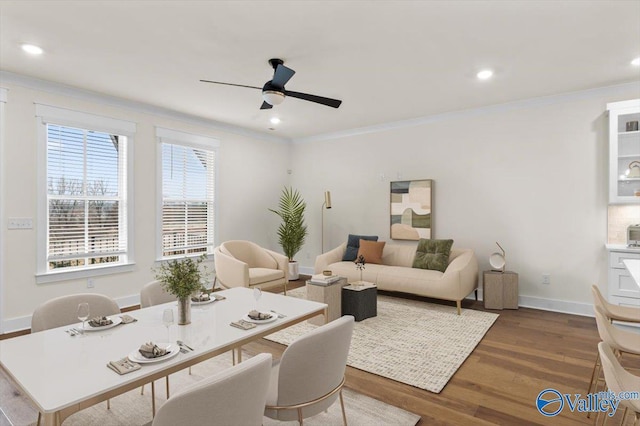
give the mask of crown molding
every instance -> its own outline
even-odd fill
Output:
[[[292,143],[304,143],[324,141],[373,133],[377,133],[402,128],[413,127],[429,123],[454,119],[460,119],[515,110],[559,103],[605,95],[611,96],[620,95],[627,95],[629,91],[635,90],[640,97],[640,81],[626,83],[547,96],[526,99],[505,103],[469,109],[454,111],[397,121],[327,133],[307,137],[293,138]]]
[[[124,99],[63,84],[35,78],[6,71],[0,71],[0,82],[13,84],[31,89],[67,96],[87,101],[135,111],[181,121],[187,123],[211,128],[234,134],[271,142],[290,143],[291,139],[266,134],[241,127],[176,111],[166,108],[155,106],[141,102]]]

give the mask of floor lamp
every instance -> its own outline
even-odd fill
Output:
[[[324,253],[324,210],[326,209],[330,209],[332,208],[331,201],[331,196],[330,191],[325,191],[324,196],[324,202],[321,208],[322,216],[321,235],[322,233],[321,240],[322,247],[321,250],[321,254]]]

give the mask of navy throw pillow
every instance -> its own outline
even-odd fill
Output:
[[[371,241],[377,241],[379,236],[366,236],[349,234],[347,244],[346,250],[343,257],[342,261],[355,261],[357,257],[360,244],[360,239]]]

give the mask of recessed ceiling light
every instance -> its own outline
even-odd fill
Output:
[[[272,117],[270,120],[271,123],[275,125],[279,124],[282,121],[277,117]]]
[[[27,53],[34,55],[39,55],[43,53],[43,49],[38,46],[31,44],[22,44],[22,50]]]
[[[636,66],[640,66],[640,57],[633,59],[631,62],[632,65]]]
[[[481,71],[477,73],[477,78],[481,80],[486,80],[492,77],[493,75],[493,71],[489,69],[484,69],[486,70],[481,70]]]

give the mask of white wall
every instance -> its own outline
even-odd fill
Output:
[[[454,238],[454,246],[475,249],[481,270],[489,269],[488,256],[497,250],[496,240],[506,249],[507,268],[519,273],[521,304],[584,313],[590,312],[590,287],[594,282],[606,286],[607,196],[607,119],[605,113],[607,102],[637,98],[640,94],[639,85],[626,85],[476,110],[411,121],[407,126],[389,126],[389,130],[338,135],[328,140],[294,142],[292,164],[303,165],[293,176],[292,184],[302,191],[309,204],[310,238],[299,256],[302,266],[311,267],[320,249],[320,208],[324,190],[331,190],[333,209],[325,211],[325,251],[345,241],[348,233],[375,234],[389,243],[401,243],[389,239],[389,182],[395,180],[434,179],[434,238]],[[551,285],[542,285],[542,274],[551,274]]]
[[[29,316],[35,307],[48,299],[66,294],[89,291],[102,293],[117,299],[121,305],[137,303],[140,287],[154,278],[151,269],[155,262],[156,150],[155,125],[212,137],[222,142],[218,151],[216,241],[245,238],[274,249],[278,248],[275,232],[278,220],[266,207],[276,206],[282,187],[289,182],[290,143],[262,139],[226,131],[199,122],[171,118],[121,107],[86,96],[72,96],[2,82],[2,87],[9,89],[10,96],[6,106],[5,141],[1,167],[4,189],[1,194],[4,218],[23,217],[37,218],[36,177],[36,139],[35,102],[137,122],[137,132],[134,142],[134,192],[130,197],[134,201],[135,217],[134,224],[136,271],[128,273],[95,277],[95,289],[86,289],[86,279],[37,285],[35,281],[36,261],[36,230],[7,230],[5,222],[2,242],[4,257],[2,264],[3,290],[1,296],[3,333],[29,326]]]

